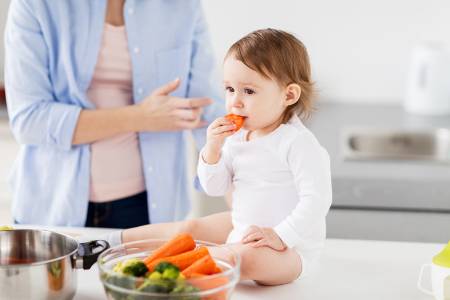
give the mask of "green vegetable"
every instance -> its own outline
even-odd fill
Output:
[[[151,280],[158,280],[162,278],[162,274],[156,271],[155,271],[151,273],[150,274],[147,278]]]
[[[114,272],[120,273],[124,275],[129,275],[133,276],[138,277],[144,276],[148,271],[148,269],[143,261],[139,259],[135,258],[131,259],[130,259],[123,262],[119,262],[113,269]]]
[[[106,281],[112,285],[128,289],[136,290],[142,292],[167,294],[158,300],[200,300],[199,296],[182,296],[183,293],[190,293],[197,292],[200,290],[187,282],[177,266],[167,262],[162,262],[158,264],[153,272],[149,272],[142,260],[135,258],[120,262],[114,266],[113,270],[115,273],[105,276]],[[144,295],[129,295],[125,292],[117,291],[105,287],[107,293],[112,299],[119,300],[146,300],[152,298]]]
[[[156,265],[154,271],[156,271],[162,274],[167,270],[172,270],[176,272],[180,272],[179,268],[173,264],[168,262],[164,262],[164,261]]]
[[[175,279],[179,278],[180,274],[181,274],[179,268],[176,266],[168,262],[162,262],[155,266],[155,272],[157,272],[161,274],[163,279],[171,279],[175,280]]]
[[[164,279],[154,280],[150,280],[148,279],[144,281],[144,283],[139,286],[138,290],[143,292],[170,293],[174,288],[176,284],[177,283],[173,280]]]
[[[165,279],[170,279],[175,280],[179,277],[180,273],[178,269],[174,269],[172,268],[170,269],[166,269],[162,274],[162,278]]]
[[[176,299],[176,294],[187,293],[199,292],[200,290],[197,288],[196,287],[184,282],[179,281],[178,280],[177,285],[172,291],[170,294],[174,296],[173,298]],[[200,300],[200,297],[198,296],[186,296],[181,299],[185,300]]]

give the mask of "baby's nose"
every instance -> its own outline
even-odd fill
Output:
[[[232,100],[232,105],[233,107],[237,107],[239,108],[243,107],[243,104],[240,97],[239,96],[235,96]]]

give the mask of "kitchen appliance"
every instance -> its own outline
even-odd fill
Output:
[[[66,235],[46,230],[16,229],[12,230],[0,231],[0,299],[72,299],[76,291],[77,278],[76,269],[88,269],[97,261],[97,257],[110,246],[106,241],[98,240],[85,243],[79,243],[74,239]]]
[[[125,299],[138,299],[142,300],[161,299],[183,300],[190,299],[223,299],[221,300],[229,299],[240,277],[240,256],[234,251],[228,247],[211,243],[200,241],[195,241],[197,246],[206,246],[218,266],[222,269],[221,273],[198,278],[192,278],[188,280],[190,284],[200,289],[200,291],[186,293],[184,292],[171,293],[169,296],[156,290],[152,292],[139,290],[139,286],[143,284],[142,278],[136,277],[126,277],[119,275],[113,270],[117,263],[133,258],[143,259],[149,256],[151,252],[159,248],[167,242],[166,240],[149,239],[145,240],[127,243],[113,247],[101,254],[98,258],[98,266],[101,280],[103,284],[108,299],[114,300]]]
[[[433,257],[431,264],[427,264],[423,265],[420,271],[418,283],[418,288],[425,293],[434,296],[438,300],[450,299],[450,291],[447,286],[448,284],[448,280],[450,277],[450,241],[440,253]],[[431,290],[424,287],[422,282],[424,270],[427,268],[431,268]]]
[[[428,43],[418,45],[413,49],[411,59],[410,68],[407,81],[406,95],[404,101],[404,106],[407,111],[415,114],[430,115],[443,115],[450,114],[450,49],[445,45],[441,43]]]

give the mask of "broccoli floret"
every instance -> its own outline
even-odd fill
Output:
[[[176,279],[179,277],[180,273],[180,271],[178,267],[168,262],[162,262],[155,266],[155,271],[161,273],[163,279]]]
[[[148,279],[153,280],[158,280],[162,278],[162,274],[156,271],[149,273],[147,277]]]
[[[142,262],[136,262],[135,264],[129,265],[124,267],[123,272],[126,275],[130,275],[138,277],[144,276],[148,271],[148,269],[145,264],[141,261]]]
[[[124,261],[125,262],[120,262],[114,267],[114,271],[125,275],[129,275],[137,277],[144,276],[148,271],[148,269],[144,262],[139,259],[135,258]]]
[[[155,267],[154,271],[158,271],[159,273],[163,273],[165,270],[170,269],[174,269],[179,272],[179,268],[173,264],[168,262],[163,261],[159,263],[158,263]]]
[[[175,269],[171,268],[173,269],[166,269],[162,274],[162,278],[164,279],[168,279],[175,280],[179,277],[180,273],[179,270]]]
[[[172,291],[176,284],[176,282],[172,280],[161,279],[155,280],[150,280],[148,279],[144,281],[144,283],[139,286],[138,290],[144,292],[169,293]]]
[[[200,290],[196,287],[185,282],[184,281],[182,282],[178,281],[177,285],[172,291],[170,294],[174,296],[169,298],[170,299],[179,299],[178,296],[175,295],[183,293],[188,293],[199,292]],[[185,300],[200,300],[200,297],[198,296],[186,296],[181,299]]]

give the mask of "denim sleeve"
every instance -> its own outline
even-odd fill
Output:
[[[208,28],[200,2],[197,12],[195,30],[192,42],[192,46],[191,67],[189,75],[188,93],[188,97],[210,97],[214,102],[204,110],[203,118],[208,124],[217,118],[225,114],[225,105],[220,87],[220,77],[217,71],[217,63],[214,56]],[[193,135],[196,142],[197,149],[200,150],[204,145],[206,141],[206,127],[193,130]]]
[[[31,6],[30,1],[12,1],[10,5],[5,32],[5,82],[8,110],[12,132],[19,143],[30,145],[42,145],[57,148],[63,150],[70,150],[72,146],[72,138],[81,108],[77,106],[63,103],[55,98],[52,88],[49,63],[49,50],[52,43],[44,38],[41,24],[38,20],[39,12],[37,8]]]

